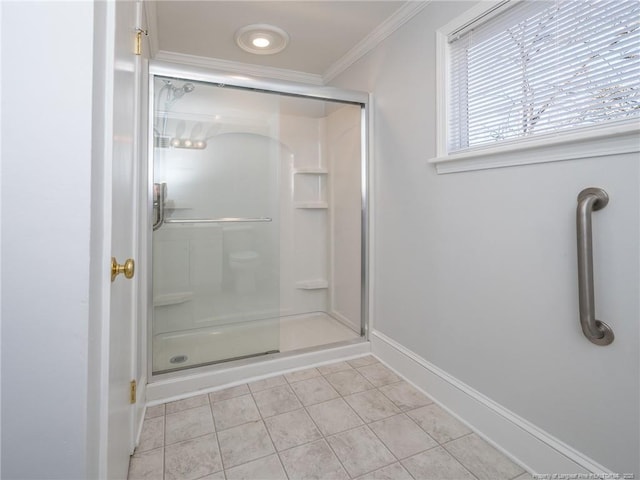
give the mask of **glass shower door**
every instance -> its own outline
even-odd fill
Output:
[[[154,80],[153,219],[153,279],[152,362],[154,374],[280,351],[280,310],[279,171],[283,155],[278,140],[278,101],[263,98],[259,108],[242,109],[243,98],[235,98],[220,86],[156,76]]]

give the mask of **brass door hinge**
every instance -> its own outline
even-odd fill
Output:
[[[132,380],[130,383],[130,402],[131,404],[135,404],[137,400],[137,394],[136,390],[137,388],[137,384],[136,380]]]
[[[136,34],[134,51],[135,55],[141,55],[142,53],[142,37],[143,35],[148,36],[148,32],[149,31],[138,28],[136,30]]]

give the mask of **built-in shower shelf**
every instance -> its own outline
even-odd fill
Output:
[[[165,294],[154,297],[153,302],[153,306],[156,307],[174,305],[181,304],[192,300],[193,296],[193,292],[181,292],[179,293]]]
[[[296,288],[299,289],[307,290],[328,289],[328,281],[323,279],[313,279],[311,280],[305,280],[296,282]]]
[[[328,170],[324,168],[316,167],[305,167],[301,168],[298,168],[294,170],[294,174],[317,174],[319,175],[328,174]]]
[[[298,209],[326,209],[328,208],[328,204],[327,202],[319,201],[314,201],[310,202],[296,202],[294,203],[294,207]]]

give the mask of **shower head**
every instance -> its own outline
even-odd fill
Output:
[[[186,82],[182,87],[178,88],[172,85],[173,86],[171,86],[174,99],[176,99],[181,98],[184,94],[192,92],[195,88],[196,87],[192,84],[194,83]]]
[[[162,79],[164,84],[157,94],[157,103],[159,106],[164,93],[164,104],[165,114],[161,124],[157,129],[160,133],[160,136],[166,136],[167,116],[166,112],[170,110],[174,103],[184,96],[186,93],[190,93],[195,90],[195,85],[190,82],[186,82],[180,87],[175,86],[171,79]]]
[[[190,82],[184,83],[181,87],[177,87],[173,84],[171,80],[164,80],[165,84],[162,90],[167,89],[166,97],[166,101],[168,105],[172,104],[172,103],[186,94],[192,92],[195,88],[194,84]]]

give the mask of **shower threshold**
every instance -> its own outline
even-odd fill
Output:
[[[312,312],[303,314],[279,317],[249,322],[242,324],[215,326],[201,329],[156,335],[153,344],[153,374],[163,374],[196,367],[217,364],[230,361],[269,355],[273,353],[287,352],[336,343],[360,338],[360,334],[325,312]]]
[[[193,365],[189,364],[186,366],[182,366],[171,369],[167,369],[160,372],[154,372],[154,374],[160,374],[171,373],[179,371],[190,368],[206,366],[218,364],[227,362],[232,361],[242,360],[250,358],[265,356],[277,353],[280,353],[280,350],[272,350],[263,352],[245,355],[224,359],[203,363]]]

